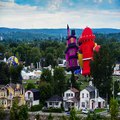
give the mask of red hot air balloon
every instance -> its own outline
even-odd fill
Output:
[[[79,50],[82,54],[83,56],[83,60],[82,58],[83,62],[82,75],[87,76],[85,75],[90,75],[90,62],[93,58],[93,51],[94,53],[93,49],[95,46],[95,41],[94,43],[95,37],[95,35],[93,33],[91,28],[87,27],[83,30],[82,34],[79,39],[79,43],[81,43],[80,47],[79,45]]]

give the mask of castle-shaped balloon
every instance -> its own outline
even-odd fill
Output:
[[[65,53],[66,55],[66,64],[67,62],[66,67],[67,69],[73,72],[74,71],[82,69],[81,70],[81,74],[85,76],[90,75],[90,62],[93,58],[93,55],[94,51],[98,52],[100,48],[100,45],[96,45],[98,44],[94,42],[95,40],[95,35],[93,33],[91,28],[87,27],[83,30],[82,35],[80,36],[78,41],[79,45],[77,45],[77,43],[75,35],[75,30],[72,30],[71,35],[70,34],[70,30],[68,24],[67,26],[67,44]]]

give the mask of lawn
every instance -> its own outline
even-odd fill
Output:
[[[93,112],[97,113],[102,112],[107,110],[103,108],[98,108],[100,109],[95,109],[95,111]]]
[[[36,79],[30,79],[28,80],[22,80],[23,85],[26,89],[28,83],[33,83],[36,87],[39,86],[35,83],[40,80]]]

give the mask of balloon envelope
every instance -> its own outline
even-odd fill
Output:
[[[10,56],[12,57],[9,57],[7,61],[8,65],[12,65],[15,66],[19,64],[19,63],[18,59],[14,56]]]

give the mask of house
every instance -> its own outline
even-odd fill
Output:
[[[57,95],[55,95],[53,96],[46,101],[47,105],[47,108],[61,108],[63,99],[61,99],[63,98]]]
[[[58,66],[61,67],[65,68],[66,66],[66,60],[62,59],[58,60]]]
[[[92,82],[90,82],[89,86],[88,86],[80,92],[80,109],[85,109],[85,108],[89,109],[104,108],[105,106],[105,100],[103,98],[99,97],[99,95],[98,91],[92,84]]]
[[[29,89],[31,90],[27,90],[25,93],[25,98],[26,104],[30,107],[35,105],[39,105],[40,99],[40,94],[39,90],[35,89]]]
[[[114,70],[113,75],[118,76],[120,76],[120,63],[117,63],[114,68]]]
[[[64,92],[63,101],[63,106],[65,110],[66,111],[67,111],[72,107],[73,107],[77,110],[79,110],[79,94],[80,94],[79,90],[78,90],[75,88],[72,88],[68,89],[68,90]]]
[[[36,79],[40,78],[42,71],[40,70],[33,70],[32,72],[27,70],[25,70],[25,68],[21,71],[21,75],[24,80],[32,79]]]
[[[5,108],[10,108],[12,105],[13,100],[16,98],[18,98],[18,105],[20,105],[25,104],[24,95],[25,91],[24,87],[20,84],[15,84],[11,83],[4,86],[1,86],[0,89],[0,106],[3,106]]]

